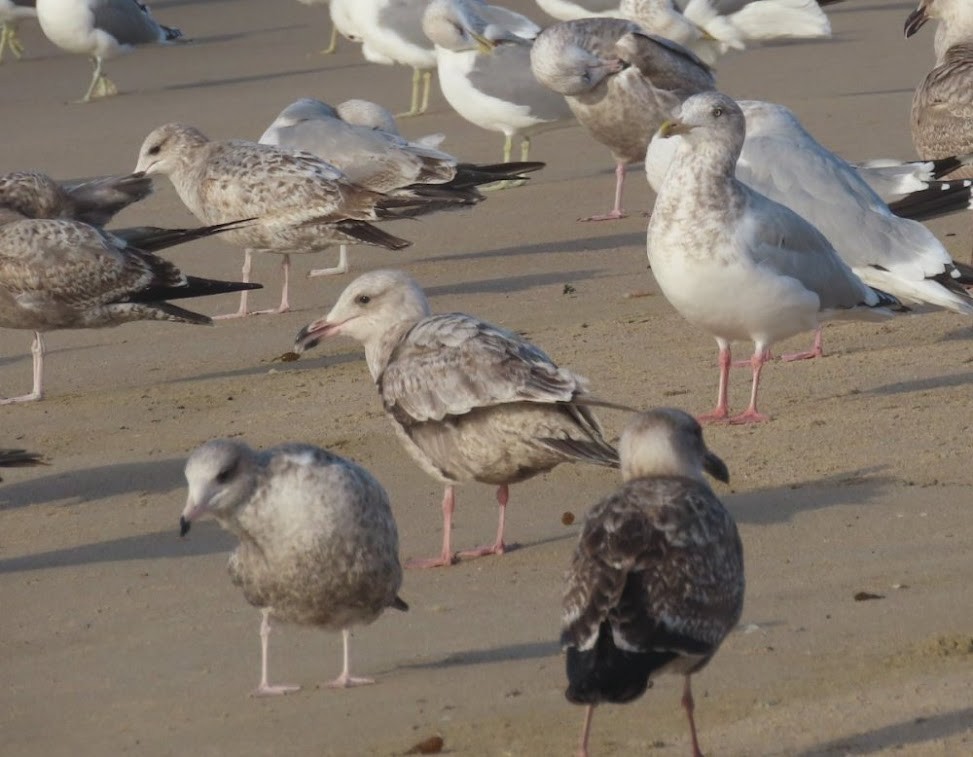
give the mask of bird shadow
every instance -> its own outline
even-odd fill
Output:
[[[560,655],[560,645],[555,641],[543,641],[514,644],[484,649],[467,650],[453,653],[441,659],[400,665],[396,669],[405,670],[419,670],[440,669],[464,666],[553,657]]]
[[[589,279],[594,278],[599,271],[591,270],[581,270],[568,272],[555,272],[547,274],[533,274],[497,279],[463,282],[456,284],[430,287],[425,289],[427,296],[432,297],[448,295],[485,293],[507,293],[525,290],[533,288]]]
[[[315,370],[363,360],[363,352],[347,352],[336,354],[326,354],[310,359],[302,357],[298,360],[281,360],[280,357],[267,358],[262,362],[255,365],[232,370],[175,377],[162,383],[173,385],[190,382],[252,376],[266,374],[272,370],[282,373],[294,370]]]
[[[915,87],[908,87],[906,88],[900,88],[877,90],[856,91],[839,93],[836,95],[843,98],[882,95],[887,95],[910,94],[914,92]]]
[[[199,89],[274,80],[294,76],[322,73],[324,71],[332,72],[347,68],[355,68],[361,65],[356,63],[340,66],[318,67],[299,69],[264,74],[197,81],[170,85],[162,88],[162,91],[178,91]]]
[[[968,731],[973,721],[973,708],[967,707],[949,712],[927,717],[917,717],[815,746],[798,754],[797,757],[827,757],[835,755],[869,755],[888,749],[901,751],[906,745],[932,741]]]
[[[230,552],[235,546],[235,538],[221,529],[216,523],[206,523],[194,526],[191,538],[179,538],[178,533],[178,524],[174,522],[172,529],[43,552],[0,560],[0,574],[79,566],[88,564],[175,558],[179,559],[196,556]]]
[[[643,246],[645,242],[645,231],[636,233],[607,235],[602,237],[582,238],[575,238],[559,241],[506,247],[461,254],[449,254],[420,258],[415,262],[432,262],[449,261],[550,253],[579,252],[588,252],[632,246]]]
[[[888,395],[926,391],[945,388],[967,386],[973,383],[973,371],[967,373],[933,377],[893,383],[880,386],[865,390],[865,394]]]

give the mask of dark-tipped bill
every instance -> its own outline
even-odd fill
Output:
[[[915,9],[907,18],[904,25],[904,34],[907,39],[912,36],[929,20],[924,3],[919,8]]]
[[[300,330],[295,340],[294,351],[299,354],[318,345],[322,339],[330,335],[341,324],[333,324],[323,319],[321,319],[307,325]]]
[[[180,517],[179,525],[180,537],[185,537],[191,528],[191,521],[183,516]]]
[[[725,483],[729,483],[729,472],[727,467],[723,460],[712,452],[707,451],[704,457],[703,463],[703,467],[705,471],[718,480]]]

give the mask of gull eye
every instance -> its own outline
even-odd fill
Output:
[[[355,298],[355,302],[361,305],[367,305],[371,301],[371,297],[366,294],[360,294]]]
[[[157,144],[152,147],[147,151],[149,155],[158,155],[161,149],[161,145]]]
[[[717,106],[712,109],[712,114],[714,118],[718,118],[722,116],[724,112],[724,110],[721,106]]]
[[[217,475],[215,479],[218,484],[225,484],[230,478],[233,472],[233,467],[229,467],[221,470]]]

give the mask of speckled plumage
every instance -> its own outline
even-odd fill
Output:
[[[73,220],[98,226],[106,225],[116,214],[129,205],[145,198],[152,192],[152,180],[145,176],[109,176],[69,180],[58,182],[40,171],[18,171],[0,175],[0,222],[20,218]]]
[[[680,410],[662,409],[636,415],[625,429],[620,445],[623,485],[588,511],[565,581],[561,641],[567,652],[568,700],[591,707],[602,702],[628,702],[643,694],[653,676],[665,672],[682,673],[689,692],[689,676],[707,664],[741,616],[745,584],[742,546],[735,523],[704,479],[704,470],[727,482],[728,476],[724,463],[706,448],[698,422]],[[582,753],[586,753],[590,709],[582,739]],[[689,715],[695,743],[690,696]]]
[[[587,392],[586,380],[554,364],[544,353],[514,333],[463,314],[430,315],[427,299],[415,281],[399,271],[373,271],[351,282],[328,315],[304,328],[297,338],[299,351],[315,345],[323,335],[344,334],[364,343],[368,365],[386,410],[408,452],[426,471],[449,486],[473,480],[505,487],[548,470],[563,462],[578,461],[617,466],[617,453],[603,438],[601,428],[588,403],[598,404]]]

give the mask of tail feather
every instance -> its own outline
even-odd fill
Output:
[[[969,180],[931,181],[927,188],[911,193],[905,197],[890,204],[889,209],[897,216],[918,221],[924,221],[959,211],[970,209],[973,204],[973,181]]]
[[[456,168],[456,176],[443,186],[458,188],[472,187],[503,180],[521,180],[529,178],[523,175],[540,170],[545,167],[546,163],[535,161],[517,162],[481,165],[471,164],[459,164]]]
[[[130,307],[138,311],[140,320],[160,320],[187,323],[195,325],[212,325],[212,319],[207,316],[185,309],[167,302],[150,303],[133,303]]]
[[[605,441],[591,440],[581,440],[569,438],[552,438],[548,437],[539,439],[538,441],[553,450],[579,461],[615,468],[620,468],[620,463],[617,450]]]
[[[146,252],[153,252],[184,243],[246,226],[252,219],[245,219],[216,225],[193,228],[185,228],[169,229],[147,226],[112,229],[109,233],[126,241],[129,245]]]
[[[129,296],[126,301],[134,303],[162,303],[166,300],[175,299],[186,299],[258,289],[262,288],[261,284],[249,282],[230,282],[191,276],[185,276],[185,284],[175,285],[164,285],[150,286]]]
[[[339,230],[363,243],[395,250],[399,250],[411,245],[411,242],[394,236],[365,221],[351,220],[343,220],[334,224]]]

